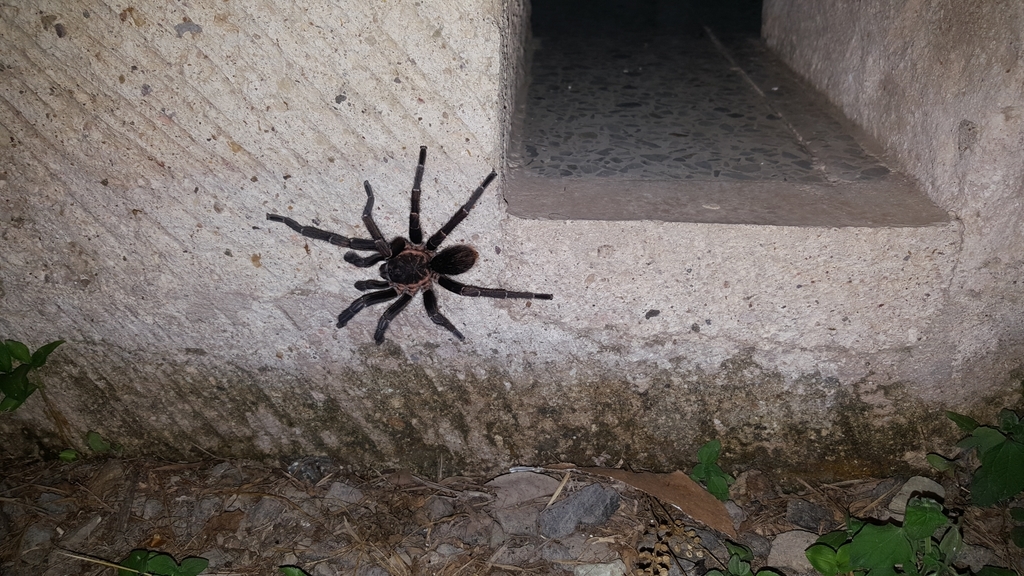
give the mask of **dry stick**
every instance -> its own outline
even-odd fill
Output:
[[[143,572],[104,560],[82,555],[67,552],[63,550],[57,550],[57,552],[69,557],[80,560],[113,568],[127,571],[144,576],[153,576],[151,573]]]
[[[559,485],[555,491],[546,505],[545,508],[546,509],[552,505],[560,494],[564,488],[568,481],[570,477],[570,472],[567,471]]]

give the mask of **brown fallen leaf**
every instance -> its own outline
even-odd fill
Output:
[[[609,477],[623,482],[656,498],[661,501],[676,506],[687,516],[699,523],[735,539],[737,535],[730,517],[723,503],[682,472],[678,471],[666,474],[648,473],[635,473],[619,469],[605,468],[589,468],[577,468],[587,473]]]

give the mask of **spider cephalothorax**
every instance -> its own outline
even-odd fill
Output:
[[[433,287],[435,283],[450,291],[463,296],[500,298],[551,299],[553,295],[473,286],[461,283],[449,277],[471,270],[478,258],[477,250],[468,245],[454,245],[438,251],[439,246],[462,220],[466,218],[487,187],[497,176],[492,171],[466,202],[445,224],[424,243],[419,218],[419,208],[426,153],[426,146],[420,148],[419,160],[413,184],[408,239],[399,236],[388,243],[373,219],[374,196],[369,181],[363,182],[367,197],[362,219],[372,239],[350,238],[310,226],[302,226],[292,219],[274,214],[267,214],[267,220],[284,223],[301,235],[355,250],[376,252],[364,257],[351,250],[343,258],[353,265],[366,268],[383,261],[379,270],[382,280],[363,280],[355,282],[355,288],[361,291],[380,289],[361,296],[339,315],[336,327],[342,328],[364,307],[398,298],[381,316],[374,337],[377,344],[382,343],[389,324],[408,304],[417,292],[422,292],[427,314],[434,323],[446,328],[460,340],[465,338],[446,317],[440,313]]]

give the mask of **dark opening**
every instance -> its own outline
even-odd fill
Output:
[[[507,198],[511,214],[532,218],[679,221],[795,225],[860,226],[927,225],[947,218],[903,177],[891,172],[872,143],[819,94],[779,61],[760,40],[762,5],[761,0],[676,1],[672,0],[533,0],[531,8],[532,41],[528,49],[528,87],[521,95],[512,137],[511,170]]]

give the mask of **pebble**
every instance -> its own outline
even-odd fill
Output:
[[[793,530],[776,535],[771,545],[771,550],[768,556],[767,565],[781,570],[789,576],[794,576],[817,573],[806,557],[805,552],[818,538],[818,534],[801,530]]]
[[[596,564],[583,564],[574,566],[574,576],[624,576],[626,572],[625,564],[620,559],[610,563]]]
[[[945,495],[945,490],[941,485],[928,478],[920,476],[916,476],[909,479],[901,488],[889,503],[888,510],[892,513],[894,518],[901,519],[905,513],[907,504],[911,497],[916,496],[927,496],[937,499],[940,503],[944,501]]]
[[[365,497],[362,491],[345,483],[339,481],[332,483],[324,499],[325,504],[331,512],[337,512],[346,507],[345,504],[357,504]]]
[[[808,530],[817,532],[828,527],[832,522],[832,515],[828,510],[818,505],[802,499],[792,499],[787,505],[786,520],[799,527]]]
[[[541,535],[547,538],[559,538],[571,535],[580,524],[593,525],[603,524],[618,508],[620,501],[620,494],[615,490],[596,483],[590,485],[541,512],[538,520]]]

